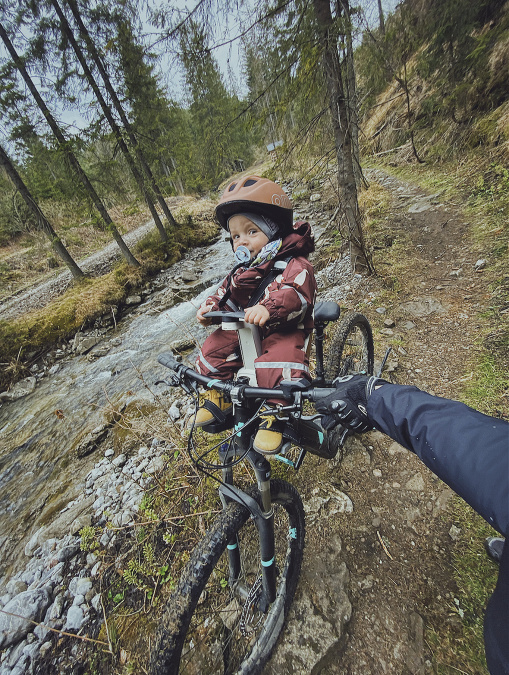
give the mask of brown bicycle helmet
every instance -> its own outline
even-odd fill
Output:
[[[293,208],[289,198],[279,185],[267,179],[252,175],[230,183],[225,190],[215,210],[216,216],[222,227],[227,230],[228,219],[236,213],[251,212],[266,216],[277,223],[285,234],[290,232],[293,228]]]

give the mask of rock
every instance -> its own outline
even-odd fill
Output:
[[[372,588],[374,583],[374,579],[372,575],[369,575],[365,577],[365,578],[358,582],[358,585],[361,590],[368,590]]]
[[[385,328],[380,330],[380,333],[385,336],[389,337],[394,336],[394,332],[393,330],[388,328]]]
[[[405,488],[407,490],[422,492],[425,488],[425,483],[423,478],[421,474],[416,474],[406,483]]]
[[[449,531],[449,535],[453,541],[457,541],[458,540],[462,530],[453,524],[450,529]]]
[[[22,581],[18,579],[12,579],[6,584],[6,589],[7,593],[13,596],[17,595],[27,590],[27,585]]]
[[[184,351],[192,349],[196,346],[194,340],[189,338],[185,338],[172,341],[169,346],[171,351]]]
[[[85,595],[91,590],[93,585],[92,580],[88,577],[82,577],[84,578],[79,578],[76,584],[75,589],[75,596],[81,595]]]
[[[389,373],[393,372],[398,369],[399,363],[397,360],[388,360],[385,365],[384,370],[384,372]]]
[[[452,270],[449,274],[449,276],[453,278],[459,278],[462,274],[462,268],[458,268],[460,269]]]
[[[413,317],[420,318],[428,316],[434,313],[438,314],[442,314],[446,313],[446,309],[444,307],[439,301],[432,297],[426,296],[415,299],[417,300],[402,303],[398,308],[403,312],[409,314]]]
[[[127,461],[127,457],[125,454],[121,454],[112,460],[112,464],[117,467],[121,467],[125,465]]]
[[[70,532],[79,533],[79,531],[85,527],[90,527],[92,523],[92,516],[90,512],[86,514],[80,514],[71,524],[69,530]]]
[[[41,657],[44,658],[48,652],[52,649],[52,641],[48,641],[43,643],[40,647],[39,652]]]
[[[395,321],[392,319],[388,318],[384,320],[384,326],[387,328],[391,328],[395,327]]]
[[[111,447],[110,449],[106,450],[104,454],[104,455],[106,458],[114,456],[114,451]]]
[[[335,504],[331,503],[329,511],[329,517],[338,513],[353,513],[353,503],[348,495],[332,487],[331,486],[330,493],[330,497],[336,502]]]
[[[168,411],[169,419],[173,421],[179,420],[180,416],[180,411],[176,404],[174,402]]]
[[[415,214],[423,212],[429,210],[432,206],[429,196],[418,200],[411,205],[408,210],[409,213],[415,213]]]
[[[321,200],[321,198],[322,198],[320,193],[314,193],[310,195],[309,200],[311,202],[317,202]]]
[[[479,271],[483,270],[486,266],[487,262],[488,261],[484,259],[480,259],[475,263],[474,268],[475,271]]]
[[[0,401],[15,401],[32,393],[35,389],[37,380],[34,376],[31,376],[19,381],[13,385],[12,389],[0,393]]]
[[[124,304],[128,306],[138,305],[142,302],[142,298],[141,295],[133,295],[127,297]]]
[[[85,354],[101,341],[101,335],[95,335],[85,334],[78,332],[75,336],[71,347],[72,351],[76,353],[81,355]]]
[[[109,425],[105,423],[97,427],[84,436],[76,448],[76,452],[78,459],[86,456],[95,450],[105,439],[109,430]]]
[[[408,642],[406,649],[405,664],[409,672],[415,675],[425,675],[426,671],[424,663],[425,659],[424,620],[416,613],[414,612],[409,615]]]
[[[107,355],[110,350],[111,347],[108,345],[103,345],[95,349],[91,352],[91,356],[95,358],[101,358]]]
[[[73,605],[68,609],[64,630],[74,630],[78,631],[84,623],[85,619],[83,610],[79,606]]]
[[[292,673],[303,673],[321,672],[319,665],[326,654],[332,654],[340,642],[346,624],[350,619],[352,609],[347,593],[349,578],[348,571],[344,562],[338,565],[338,554],[341,549],[341,540],[335,536],[330,543],[330,548],[320,556],[312,560],[305,558],[301,580],[295,600],[290,609],[288,622],[283,640],[278,643],[271,661],[271,673],[288,673],[290,663]],[[307,630],[301,629],[304,622]]]
[[[198,280],[199,278],[197,274],[192,271],[188,270],[182,273],[181,277],[183,282],[186,283],[190,283]]]
[[[63,562],[71,558],[79,552],[80,548],[79,544],[64,546],[57,554],[57,558],[59,562]]]
[[[14,597],[4,608],[4,612],[9,612],[19,616],[14,616],[4,613],[0,613],[0,648],[5,648],[12,644],[17,643],[35,628],[33,621],[39,622],[51,601],[51,593],[48,587],[44,587],[39,589],[29,590],[23,592]]]
[[[377,307],[375,311],[379,314],[385,314],[386,310],[386,308],[384,307]]]
[[[388,453],[393,456],[396,454],[401,453],[408,453],[409,451],[405,448],[399,444],[395,442],[394,442],[389,446],[388,451]]]
[[[79,522],[77,519],[82,513],[88,511],[94,500],[93,494],[82,499],[65,511],[61,513],[49,524],[38,529],[31,539],[29,543],[25,548],[25,553],[30,556],[39,544],[52,537],[59,539],[66,535],[77,535],[78,531],[73,529],[75,522]]]
[[[373,473],[373,476],[377,478],[381,478],[382,477],[382,473],[381,470],[377,469],[374,469],[372,473]]]
[[[150,461],[145,470],[145,472],[150,474],[158,472],[164,468],[165,461],[163,457],[155,457]]]
[[[414,329],[416,326],[416,324],[411,321],[406,321],[402,323],[401,322],[400,326],[402,329],[408,331]]]

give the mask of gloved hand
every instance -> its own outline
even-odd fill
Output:
[[[319,400],[315,404],[317,411],[323,414],[321,422],[324,429],[330,429],[340,423],[345,427],[357,433],[363,433],[374,428],[367,414],[367,401],[376,386],[390,384],[384,380],[373,376],[353,375],[346,376],[337,378],[333,381],[336,391],[332,394]]]

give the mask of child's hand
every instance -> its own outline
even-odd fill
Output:
[[[213,305],[202,305],[198,310],[196,316],[197,320],[201,325],[206,326],[211,325],[212,319],[204,317],[203,315],[212,310]]]
[[[269,311],[261,303],[245,309],[245,322],[257,325],[261,327],[266,324],[270,317]]]

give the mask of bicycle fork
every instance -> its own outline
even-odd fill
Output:
[[[219,451],[220,457],[224,467],[222,471],[223,483],[219,488],[221,501],[225,507],[227,502],[232,499],[248,508],[257,528],[260,545],[261,561],[262,593],[258,600],[258,609],[265,613],[269,606],[276,598],[276,580],[274,526],[274,512],[272,506],[270,490],[271,467],[269,462],[264,456],[252,449],[249,450],[246,457],[255,472],[262,506],[251,496],[233,485],[233,472],[231,463],[236,455],[236,448],[228,445]],[[227,543],[231,584],[243,599],[247,600],[251,589],[243,587],[240,582],[242,573],[241,559],[238,539],[236,535]]]

